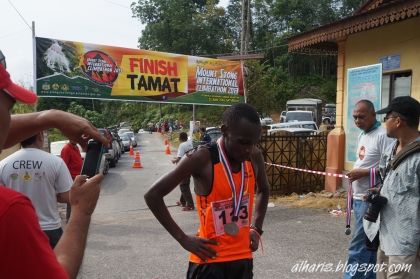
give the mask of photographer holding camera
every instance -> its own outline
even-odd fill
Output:
[[[379,114],[386,114],[384,119],[388,136],[397,140],[385,153],[380,159],[379,170],[383,183],[380,193],[376,193],[370,196],[373,212],[378,209],[380,213],[379,237],[380,241],[377,258],[378,264],[382,264],[387,268],[378,270],[378,278],[401,279],[420,278],[420,255],[419,250],[420,238],[420,139],[418,130],[420,111],[420,103],[410,96],[395,97],[387,107],[377,112]],[[412,267],[408,270],[400,267],[405,264]],[[364,218],[369,219],[370,215]]]
[[[363,217],[369,204],[363,200],[370,186],[370,170],[377,167],[382,154],[384,153],[388,146],[392,144],[393,140],[387,137],[385,129],[381,126],[379,121],[377,121],[374,106],[372,102],[368,100],[361,100],[356,103],[353,113],[354,123],[362,131],[358,137],[357,152],[357,159],[352,170],[347,175],[351,183],[353,194],[353,209],[355,218],[353,234],[348,251],[348,258],[347,265],[352,267],[344,274],[344,279],[357,279],[361,278],[368,279],[376,279],[375,272],[371,271],[366,273],[362,271],[353,273],[351,270],[363,265],[376,264],[376,250],[366,248],[366,236],[363,225]]]

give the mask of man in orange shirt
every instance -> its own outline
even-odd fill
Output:
[[[252,106],[245,104],[236,104],[227,109],[223,115],[223,123],[221,127],[223,136],[218,140],[217,144],[203,145],[180,161],[175,169],[158,180],[145,195],[146,203],[159,221],[165,228],[180,244],[183,248],[191,252],[187,278],[253,278],[253,270],[252,253],[258,249],[260,239],[269,196],[269,191],[262,153],[256,146],[261,134],[261,127],[260,120],[256,111]],[[195,186],[197,208],[200,218],[200,227],[197,236],[186,235],[174,221],[163,201],[164,196],[175,188],[184,179],[192,175]],[[254,199],[254,190],[256,195],[254,221],[251,225]]]

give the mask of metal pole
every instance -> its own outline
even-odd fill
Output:
[[[36,93],[37,93],[37,82],[36,77],[37,79],[36,59],[36,48],[35,29],[35,23],[36,22],[32,21],[32,35],[33,53],[33,86],[32,91]],[[37,104],[35,104],[35,111],[37,111]]]
[[[195,129],[196,121],[195,116],[195,112],[196,108],[194,103],[193,105],[193,109],[192,118],[194,125],[194,131]]]

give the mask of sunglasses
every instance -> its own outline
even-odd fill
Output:
[[[389,119],[396,118],[399,116],[387,116],[383,118],[383,121],[385,122]]]
[[[6,65],[6,59],[4,55],[1,51],[0,49],[0,63],[5,69],[7,68]]]

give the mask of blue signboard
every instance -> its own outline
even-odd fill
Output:
[[[400,55],[398,54],[394,54],[396,55],[384,56],[379,58],[379,62],[382,63],[383,67],[383,71],[387,71],[397,69],[401,68],[400,67]]]
[[[347,116],[346,139],[346,162],[356,162],[357,144],[357,138],[361,131],[355,124],[353,120],[353,111],[356,103],[360,100],[365,99],[369,100],[373,103],[375,110],[381,108],[381,95],[382,73],[382,64],[375,64],[366,66],[348,69],[347,72]]]

